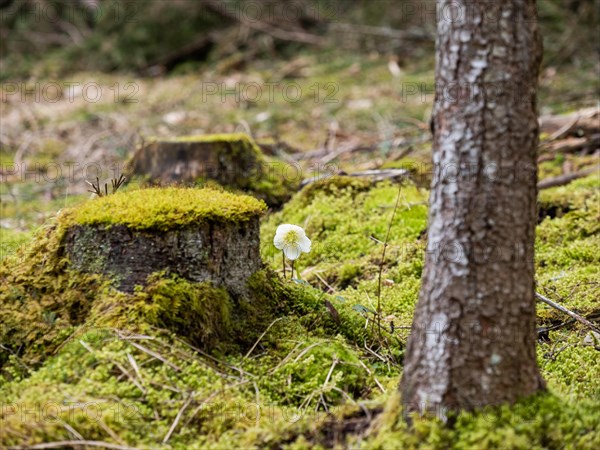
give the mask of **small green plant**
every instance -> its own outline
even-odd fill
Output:
[[[104,183],[104,193],[100,186],[100,182],[98,177],[96,177],[96,183],[91,183],[86,180],[86,182],[92,187],[92,191],[88,189],[88,192],[95,193],[98,197],[107,196],[108,194],[108,183]],[[126,182],[126,178],[122,173],[118,179],[111,179],[112,190],[112,194],[116,193],[119,188]]]

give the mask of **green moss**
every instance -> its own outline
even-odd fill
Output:
[[[195,143],[203,142],[210,143],[225,143],[232,144],[243,147],[244,149],[249,148],[256,150],[256,154],[258,157],[261,153],[259,148],[249,136],[243,133],[223,133],[221,134],[193,135],[189,136],[182,136],[166,138],[154,137],[150,137],[146,139],[149,142],[165,142],[188,143],[186,142]]]
[[[562,329],[550,332],[548,336],[549,341],[537,346],[538,364],[542,370],[542,374],[550,389],[554,392],[572,400],[600,399],[600,367],[597,363],[598,359],[598,350],[593,346],[585,344],[584,340],[588,330],[575,327],[575,331]]]
[[[97,276],[80,274],[68,270],[67,262],[62,255],[61,241],[62,235],[57,224],[50,224],[38,231],[32,241],[4,259],[0,265],[0,280],[3,287],[0,291],[0,340],[3,344],[3,350],[0,354],[0,376],[5,370],[19,369],[19,374],[26,375],[34,368],[49,354],[56,350],[75,327],[83,323],[97,293],[101,291],[104,281]],[[8,368],[4,367],[10,355],[14,356],[12,365]]]
[[[307,187],[292,199],[282,211],[267,218],[261,226],[262,256],[276,271],[281,268],[281,254],[273,247],[272,240],[277,224],[294,223],[304,227],[313,242],[311,253],[302,255],[296,264],[306,281],[327,291],[332,289],[347,301],[335,305],[340,311],[358,305],[374,310],[377,304],[377,277],[382,247],[373,238],[383,241],[398,191],[396,186],[384,182],[366,190],[338,189],[335,178]],[[536,278],[539,290],[567,307],[586,315],[594,315],[600,308],[597,302],[597,282],[600,264],[597,249],[600,245],[600,213],[598,209],[598,184],[595,177],[589,177],[565,186],[542,191],[540,195],[542,200],[564,205],[570,209],[561,217],[546,217],[538,227],[536,245]],[[395,327],[409,327],[418,294],[425,253],[425,239],[421,236],[426,227],[426,194],[410,184],[402,189],[399,208],[394,219],[384,265],[383,278],[395,284],[383,286],[381,304],[383,315],[393,321]],[[557,323],[566,320],[564,314],[539,302],[538,319],[540,324]],[[401,340],[405,340],[404,333],[400,331]]]
[[[4,403],[34,410],[37,405],[59,405],[67,397],[70,407],[50,410],[61,420],[20,421],[20,408],[13,414],[9,407],[0,412],[3,425],[0,441],[2,445],[20,445],[23,441],[19,436],[28,435],[28,444],[69,439],[65,423],[89,439],[114,442],[114,436],[131,445],[156,447],[162,441],[181,410],[180,424],[169,442],[170,448],[267,448],[280,441],[282,435],[292,437],[325,418],[325,408],[335,411],[350,399],[370,396],[378,390],[373,374],[378,370],[363,358],[360,349],[342,336],[336,336],[332,319],[321,316],[324,309],[320,292],[301,284],[280,280],[271,271],[260,271],[249,282],[255,315],[243,322],[235,322],[243,315],[235,309],[244,308],[244,302],[232,308],[228,295],[208,285],[155,275],[149,287],[130,295],[107,290],[98,294],[85,323],[70,333],[55,356],[50,357],[26,379],[0,380],[0,389]],[[205,356],[210,347],[203,343],[201,352],[189,346],[212,337],[221,341],[227,339],[214,325],[230,313],[230,328],[225,319],[224,328],[253,352],[230,352],[225,356]],[[207,337],[206,330],[213,330],[215,334]],[[210,307],[216,315],[206,316]],[[85,414],[93,409],[93,416]]]
[[[31,238],[32,232],[21,231],[5,228],[0,227],[0,261],[5,258],[13,254],[22,246],[29,242]]]
[[[544,218],[537,228],[536,251],[536,276],[539,290],[565,306],[584,315],[590,315],[600,310],[600,306],[597,301],[597,281],[600,276],[600,256],[597,250],[600,246],[600,186],[596,177],[592,176],[584,179],[578,180],[566,186],[544,190],[540,194],[540,202],[556,211],[562,211],[556,217],[548,216]],[[564,319],[563,314],[544,305],[538,305],[538,317],[545,323],[558,322]]]
[[[594,449],[600,446],[598,404],[600,390],[596,348],[582,344],[586,331],[574,325],[549,333],[550,342],[537,345],[538,361],[551,392],[506,406],[457,415],[451,427],[432,420],[416,420],[414,430],[407,429],[396,393],[402,367],[400,363],[418,295],[425,247],[426,194],[411,184],[403,185],[383,268],[384,284],[381,291],[382,339],[371,313],[377,308],[377,276],[381,250],[400,186],[389,183],[365,186],[331,180],[298,193],[281,211],[262,220],[262,252],[269,267],[251,276],[246,297],[235,299],[211,285],[155,274],[147,287],[127,296],[104,286],[102,279],[85,279],[69,272],[61,251],[61,232],[78,217],[72,210],[60,215],[53,225],[41,230],[30,245],[0,268],[4,289],[0,294],[0,319],[10,325],[2,341],[9,339],[14,354],[6,355],[0,376],[0,395],[5,403],[34,411],[38,404],[92,405],[85,415],[83,406],[61,409],[58,420],[25,420],[5,407],[1,412],[0,446],[26,445],[72,439],[65,423],[86,438],[137,447],[182,449],[275,448],[330,448],[334,446],[359,448],[500,449],[559,448]],[[596,254],[598,231],[591,195],[593,183],[582,179],[578,185],[543,192],[570,207],[561,217],[545,217],[537,229],[537,288],[576,311],[592,315],[597,309],[596,283],[599,265]],[[275,229],[281,222],[303,225],[314,246],[295,263],[305,281],[282,280],[274,270],[280,270],[281,255],[271,244]],[[388,402],[386,409],[366,436],[343,435],[356,424],[363,407],[376,412]],[[566,316],[539,303],[539,323],[563,322]],[[179,415],[178,423],[167,444],[161,444]],[[19,352],[11,336],[18,336],[27,352]],[[94,419],[100,411],[103,422]],[[87,202],[90,208],[100,200]]]
[[[280,254],[272,245],[272,239],[279,224],[290,223],[304,227],[313,244],[311,252],[302,256],[298,261],[301,267],[322,267],[327,264],[352,263],[362,266],[364,275],[372,274],[373,264],[380,258],[381,248],[378,242],[384,240],[400,186],[385,182],[368,190],[364,180],[332,178],[314,186],[309,185],[288,202],[282,211],[272,215],[262,224],[261,231],[263,258],[271,264],[273,268],[279,268],[281,263]],[[409,184],[403,187],[401,193],[401,201],[392,226],[390,241],[395,251],[389,252],[389,261],[395,261],[394,257],[403,252],[401,247],[413,242],[426,227],[426,195],[414,186]],[[309,281],[314,278],[306,274]]]
[[[309,285],[280,279],[273,271],[267,269],[258,272],[249,279],[248,284],[251,294],[251,300],[242,305],[246,310],[243,315],[251,318],[254,323],[250,323],[245,326],[244,333],[257,333],[253,328],[266,328],[274,317],[281,316],[292,316],[300,328],[311,328],[313,332],[320,336],[325,336],[337,333],[332,320],[324,314],[325,309],[322,291],[314,288]],[[297,327],[288,324],[292,334],[299,331]],[[258,322],[263,322],[261,326]]]
[[[293,223],[304,227],[313,242],[311,252],[303,255],[296,262],[296,266],[308,282],[326,291],[334,290],[328,300],[341,318],[337,330],[352,342],[378,345],[378,330],[373,321],[373,312],[378,309],[378,276],[382,247],[400,187],[386,182],[367,188],[362,180],[355,190],[354,179],[345,178],[345,188],[338,189],[335,179],[322,181],[323,191],[316,185],[301,191],[278,213],[271,216],[261,225],[262,257],[276,270],[280,270],[281,254],[273,246],[272,241],[277,225],[284,223]],[[400,203],[393,222],[383,272],[384,283],[380,301],[383,335],[389,345],[379,349],[381,353],[397,364],[402,359],[403,345],[408,334],[402,327],[410,327],[419,289],[425,246],[417,239],[426,227],[426,194],[411,184],[405,184],[400,190]],[[390,376],[397,374],[397,365],[385,366],[384,373]],[[331,320],[330,312],[324,309],[322,316]]]
[[[361,267],[357,265],[349,263],[350,264],[344,264],[340,269],[339,278],[338,282],[341,289],[345,288],[353,284],[356,284],[360,277],[361,273]]]
[[[289,176],[288,171],[288,166],[286,163],[270,158],[265,157],[258,173],[250,179],[247,192],[265,201],[269,206],[278,208],[292,196],[292,194],[298,191],[300,185],[301,179],[300,173],[293,176]]]
[[[334,196],[347,193],[355,196],[357,193],[367,191],[371,186],[369,180],[363,178],[344,176],[334,176],[318,180],[307,185],[296,198],[295,201],[305,206],[310,204],[314,199],[318,195]]]
[[[379,420],[379,432],[362,444],[361,448],[380,449],[394,448],[417,449],[470,449],[474,448],[506,450],[552,449],[593,449],[600,445],[600,434],[596,425],[600,419],[600,414],[594,402],[590,401],[570,402],[551,394],[540,394],[522,400],[512,406],[493,407],[471,412],[463,412],[454,417],[454,426],[445,426],[439,421],[428,419],[415,419],[413,431],[409,431],[406,424],[402,419],[399,395],[392,396],[387,406],[388,410]]]
[[[581,209],[585,211],[590,211],[594,214],[598,214],[598,204],[600,201],[600,185],[597,175],[593,175],[577,180],[567,185],[543,190],[539,193],[538,200],[538,206],[540,213],[540,218],[551,217],[559,217],[572,210],[577,209]]]
[[[65,219],[74,224],[87,225],[112,225],[121,224],[136,230],[158,229],[163,230],[184,227],[195,223],[207,221],[216,222],[232,222],[245,221],[262,214],[266,208],[263,202],[248,196],[243,196],[208,188],[202,189],[170,187],[166,188],[151,188],[125,192],[121,192],[84,203],[78,208],[63,212]]]
[[[122,223],[135,229],[178,227],[201,220],[222,221],[247,220],[262,213],[266,206],[255,198],[211,190],[166,188],[131,191],[89,201],[77,207],[64,210],[51,222],[39,230],[29,245],[24,246],[4,259],[0,267],[0,279],[4,288],[0,291],[0,339],[5,349],[0,355],[0,371],[11,355],[17,356],[21,367],[35,368],[64,341],[75,328],[89,321],[93,323],[113,326],[128,325],[137,330],[140,324],[164,326],[190,336],[193,342],[213,343],[228,334],[228,303],[222,296],[201,285],[192,285],[183,281],[156,281],[149,290],[134,301],[129,297],[120,295],[107,288],[109,281],[98,276],[71,271],[64,254],[63,241],[66,229],[74,224],[111,224]],[[149,297],[152,308],[135,312],[142,315],[139,321],[133,320],[132,309],[127,306],[143,305]],[[192,328],[181,329],[188,318]],[[91,314],[93,306],[100,308],[101,313]],[[124,315],[111,322],[116,311]],[[202,309],[208,303],[212,308]],[[14,370],[12,365],[4,370]]]
[[[326,405],[338,405],[344,403],[344,392],[352,398],[366,397],[376,387],[373,380],[360,364],[358,355],[355,348],[347,343],[342,336],[327,339],[310,337],[302,341],[300,346],[293,342],[287,340],[279,344],[279,351],[287,350],[288,359],[278,361],[268,358],[258,358],[249,362],[246,366],[250,372],[261,372],[259,365],[271,364],[270,376],[260,380],[259,388],[264,394],[268,403],[277,402],[280,406],[296,407],[302,404],[311,409],[321,406],[323,401]]]
[[[201,345],[211,349],[221,342],[225,343],[231,339],[231,318],[232,300],[224,289],[215,287],[208,283],[194,283],[179,277],[163,278],[158,274],[151,279],[147,288],[138,292],[137,297],[141,297],[145,302],[144,319],[148,324],[167,329],[180,336],[185,336],[187,340],[195,345]]]

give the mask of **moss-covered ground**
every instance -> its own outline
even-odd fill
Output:
[[[411,432],[404,423],[396,394],[404,348],[419,287],[425,241],[427,192],[408,182],[402,185],[385,182],[374,185],[355,179],[335,177],[307,186],[279,211],[263,218],[261,252],[267,267],[250,279],[248,303],[260,306],[240,313],[226,292],[211,286],[157,275],[147,287],[129,295],[116,292],[100,278],[71,273],[61,256],[56,223],[45,226],[24,252],[6,259],[0,272],[2,329],[0,444],[7,447],[82,439],[138,448],[279,448],[302,449],[311,447],[394,448],[555,448],[594,449],[600,445],[600,369],[597,348],[585,342],[587,330],[571,323],[551,331],[538,346],[538,359],[550,391],[514,405],[459,415],[450,428],[432,420],[417,420]],[[553,212],[541,219],[536,246],[538,290],[585,316],[597,316],[599,185],[593,176],[567,186],[548,190],[540,195],[541,210]],[[312,251],[297,261],[294,279],[282,279],[281,256],[271,244],[275,228],[280,222],[301,224],[313,242]],[[397,198],[400,202],[392,224],[383,272],[380,331],[376,320],[379,261],[383,244]],[[96,216],[108,202],[119,203],[119,194],[81,204],[77,209],[80,221]],[[537,307],[539,327],[561,325],[569,318],[541,304]],[[203,191],[156,191],[156,205],[169,197],[185,204]]]
[[[541,302],[537,307],[539,334],[537,357],[549,391],[508,406],[458,415],[448,427],[434,420],[415,420],[412,431],[405,424],[397,392],[405,346],[419,289],[425,248],[430,159],[429,118],[433,102],[434,70],[433,40],[414,45],[370,35],[339,34],[339,44],[356,40],[356,50],[335,45],[318,48],[274,40],[265,33],[250,35],[262,50],[250,56],[229,42],[205,62],[187,61],[167,74],[155,77],[92,70],[133,69],[151,62],[149,57],[190,42],[200,32],[186,20],[184,40],[157,39],[135,20],[122,33],[92,34],[92,40],[36,58],[25,52],[12,52],[0,78],[18,74],[29,80],[20,87],[30,89],[60,80],[100,86],[102,97],[91,103],[79,91],[51,102],[2,93],[0,165],[0,448],[87,448],[71,441],[87,441],[103,448],[172,449],[306,449],[311,448],[414,449],[600,449],[600,346],[583,326]],[[147,286],[128,295],[115,290],[105,278],[72,272],[62,250],[63,229],[71,223],[122,223],[140,229],[182,226],[196,219],[240,220],[264,209],[263,203],[214,187],[209,198],[198,189],[137,190],[140,180],[132,179],[116,194],[89,202],[86,181],[108,182],[121,174],[141,139],[243,132],[262,148],[268,173],[248,189],[279,209],[265,211],[261,223],[261,254],[266,266],[249,280],[247,298],[234,298],[219,287],[155,273]],[[600,322],[600,198],[597,174],[564,186],[540,191],[536,252],[536,290],[594,322]],[[567,113],[596,105],[599,91],[595,35],[597,12],[591,2],[538,1],[545,52],[540,78],[540,115]],[[306,228],[313,250],[296,261],[294,279],[283,279],[281,254],[271,244],[277,225],[290,222]],[[414,180],[399,184],[336,176],[309,185],[280,207],[301,180],[334,172],[406,167]],[[540,180],[597,165],[597,152],[541,154]],[[349,9],[348,23],[397,26],[378,2],[354,2],[361,7]],[[382,250],[397,198],[398,203],[383,264],[381,290],[378,281]],[[39,36],[24,25],[15,36]],[[234,37],[249,48],[245,30]],[[395,18],[408,10],[394,7]]]

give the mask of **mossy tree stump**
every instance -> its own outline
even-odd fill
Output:
[[[300,188],[301,173],[298,169],[289,171],[284,163],[265,156],[257,144],[248,136],[242,133],[228,134],[202,135],[160,139],[152,137],[138,149],[129,163],[128,173],[134,176],[138,176],[148,184],[161,186],[174,185],[194,185],[203,184],[208,181],[213,181],[225,187],[249,193],[265,201],[269,206],[278,207]],[[289,173],[297,173],[298,176],[289,177]]]
[[[223,185],[243,189],[250,188],[254,180],[261,176],[263,157],[261,150],[247,135],[239,133],[198,136],[187,136],[161,139],[152,138],[139,148],[134,155],[130,163],[132,174],[144,177],[151,183],[161,185],[194,183],[200,180],[213,180]]]
[[[70,212],[64,242],[66,254],[73,268],[83,272],[99,273],[113,279],[118,289],[131,294],[137,285],[145,286],[150,275],[159,272],[174,274],[195,282],[211,282],[226,289],[233,295],[244,294],[247,279],[262,267],[259,249],[259,217],[265,208],[264,202],[251,197],[236,195],[212,189],[174,188],[151,188],[116,194],[91,201]]]

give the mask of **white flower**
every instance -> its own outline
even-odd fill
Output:
[[[283,250],[284,254],[288,259],[293,260],[297,259],[301,255],[302,251],[306,253],[310,252],[311,246],[311,241],[306,235],[304,230],[300,227],[296,225],[286,224],[278,226],[274,239],[274,244],[277,249]]]

